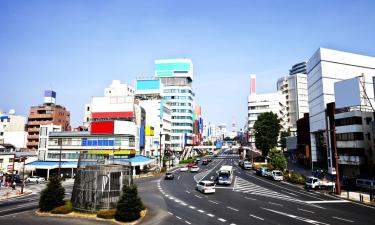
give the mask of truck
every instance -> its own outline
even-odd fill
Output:
[[[327,181],[329,180],[325,178],[321,179],[320,179],[316,177],[309,177],[306,179],[305,186],[308,189],[324,189],[333,188],[335,186],[335,182]]]
[[[233,166],[227,165],[223,165],[225,166],[221,166],[219,170],[217,172],[218,176],[217,179],[217,183],[220,184],[225,184],[229,185],[232,184],[233,178]]]

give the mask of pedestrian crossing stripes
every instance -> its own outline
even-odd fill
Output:
[[[267,197],[283,200],[295,202],[302,202],[302,201],[290,196],[262,187],[246,180],[240,177],[236,177],[233,189],[233,191],[238,192]]]

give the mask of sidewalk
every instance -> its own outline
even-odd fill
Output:
[[[0,187],[0,201],[8,199],[17,197],[27,195],[32,193],[32,190],[25,188],[24,189],[24,193],[21,195],[21,187],[18,186],[17,185],[16,190],[12,190],[12,188],[10,187]]]
[[[348,192],[344,190],[341,193],[341,195],[338,195],[334,194],[333,196],[347,200],[350,200],[356,202],[361,203],[375,207],[375,202],[373,199],[371,202],[370,197],[371,196],[367,193],[351,191]]]

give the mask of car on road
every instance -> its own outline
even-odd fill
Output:
[[[324,189],[333,188],[335,186],[335,182],[328,181],[328,179],[326,178],[320,179],[316,177],[310,177],[306,180],[305,185],[305,187],[308,189]]]
[[[268,168],[266,167],[260,167],[260,168],[256,170],[256,174],[260,176],[266,177],[270,175],[270,172]]]
[[[190,172],[198,172],[199,171],[199,167],[197,166],[193,166],[190,168]]]
[[[189,168],[190,168],[195,165],[194,164],[194,163],[190,163],[186,166]]]
[[[212,158],[210,157],[208,157],[207,160],[208,162],[212,162]]]
[[[181,173],[182,172],[184,172],[188,171],[189,167],[188,166],[184,166],[180,168]]]
[[[193,165],[198,165],[199,163],[198,159],[197,161],[196,159],[193,163]]]
[[[197,159],[196,157],[196,161],[200,162],[198,161],[202,160],[198,157]]]
[[[242,168],[246,170],[248,170],[252,168],[252,163],[248,161],[243,161],[241,165]]]
[[[205,194],[208,193],[215,193],[215,183],[211,181],[205,180],[203,181],[198,182],[196,189],[201,192]]]
[[[41,177],[37,176],[31,176],[27,178],[26,181],[28,183],[38,183],[45,182],[45,179]]]
[[[202,161],[202,165],[208,165],[208,160],[207,159],[203,159]]]
[[[174,177],[173,173],[169,172],[167,172],[165,176],[165,180],[173,180],[174,178]]]
[[[271,173],[272,179],[276,181],[282,181],[283,179],[283,173],[281,171],[277,170],[273,170]]]

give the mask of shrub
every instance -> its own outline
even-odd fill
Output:
[[[51,211],[52,214],[67,214],[71,212],[72,212],[73,208],[72,209],[72,205],[70,201],[66,201],[65,204],[65,205],[60,206],[53,209]]]
[[[272,165],[273,169],[275,169],[283,171],[287,166],[287,161],[283,153],[282,152],[275,149],[272,149],[269,153],[268,155],[270,159],[268,163]]]
[[[145,208],[141,200],[138,196],[137,190],[137,186],[133,184],[129,185],[125,185],[123,188],[123,193],[117,205],[117,210],[115,214],[115,219],[120,221],[127,222],[133,221],[139,219],[140,217],[140,212],[145,209]]]
[[[261,167],[263,166],[259,164],[253,164],[253,169],[256,170],[260,168]]]
[[[286,180],[287,180],[292,183],[297,184],[304,184],[305,182],[305,177],[301,174],[297,172],[294,171],[290,172],[286,177],[285,175]]]
[[[101,210],[97,212],[97,217],[105,219],[114,219],[115,217],[116,209],[111,209],[107,210]]]
[[[55,208],[64,205],[64,198],[65,190],[62,186],[61,184],[61,180],[57,177],[51,177],[48,182],[47,186],[41,193],[39,204],[40,211],[44,212],[46,211],[50,211]]]

